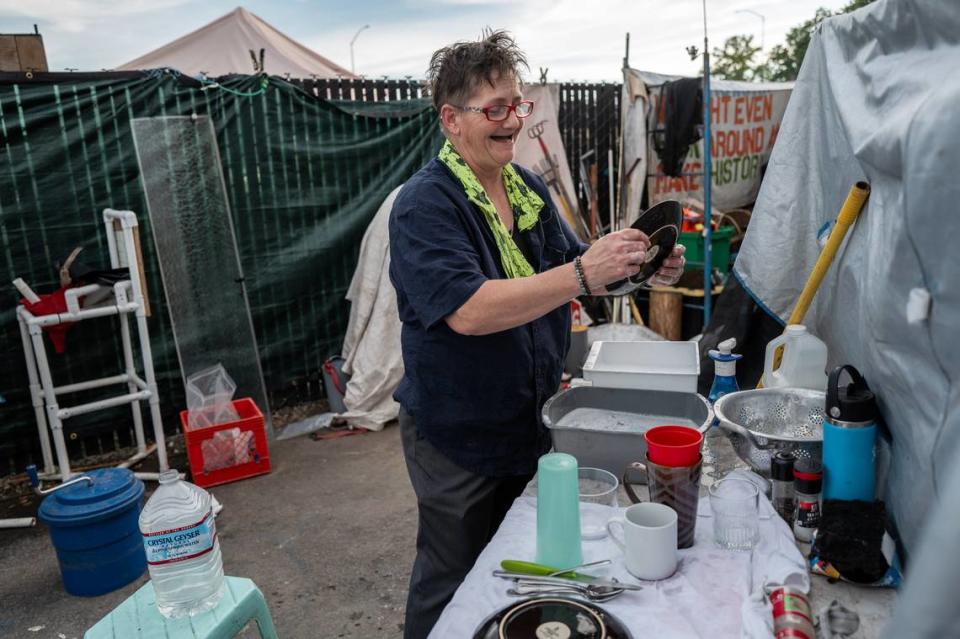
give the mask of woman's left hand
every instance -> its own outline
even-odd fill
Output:
[[[656,273],[649,279],[649,284],[655,286],[672,286],[678,282],[683,272],[685,264],[685,258],[683,257],[685,250],[685,246],[677,243],[674,247],[669,257],[663,263]]]

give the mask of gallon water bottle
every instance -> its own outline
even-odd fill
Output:
[[[143,538],[149,572],[160,613],[171,618],[197,614],[215,608],[222,594],[223,578],[222,558],[217,537],[211,497],[207,491],[188,482],[180,480],[178,470],[168,470],[160,474],[158,487],[146,504],[139,517],[139,527]]]
[[[878,412],[874,395],[857,369],[849,364],[832,370],[826,395],[825,416],[823,427],[823,455],[824,476],[823,499],[873,501],[875,493],[875,457],[876,423]],[[851,379],[850,384],[840,385],[840,377],[845,370]]]
[[[769,388],[782,387],[805,388],[824,392],[827,385],[827,376],[825,372],[827,361],[827,346],[819,339],[808,332],[805,326],[797,324],[787,326],[784,333],[767,344],[763,377],[763,385]],[[782,355],[779,367],[774,370],[777,350],[782,347]]]

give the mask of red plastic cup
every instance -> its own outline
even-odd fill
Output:
[[[650,428],[643,434],[647,444],[648,458],[653,463],[671,467],[694,466],[700,458],[700,447],[703,441],[703,434],[694,428],[677,425],[664,425]]]

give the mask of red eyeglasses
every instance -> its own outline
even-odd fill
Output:
[[[475,112],[484,114],[487,120],[494,122],[500,122],[506,120],[513,111],[519,119],[523,119],[532,115],[534,108],[534,101],[530,100],[524,100],[512,105],[492,105],[484,107],[464,106],[457,106],[460,110]]]

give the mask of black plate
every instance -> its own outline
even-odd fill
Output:
[[[497,612],[482,623],[475,632],[473,639],[581,639],[632,639],[632,635],[618,619],[592,603],[560,597],[535,597],[520,601]]]
[[[644,265],[638,273],[628,278],[609,284],[606,288],[612,295],[620,295],[630,292],[651,278],[670,254],[678,240],[683,217],[682,207],[678,201],[668,200],[659,203],[641,214],[631,227],[645,233],[650,239],[651,245]]]

